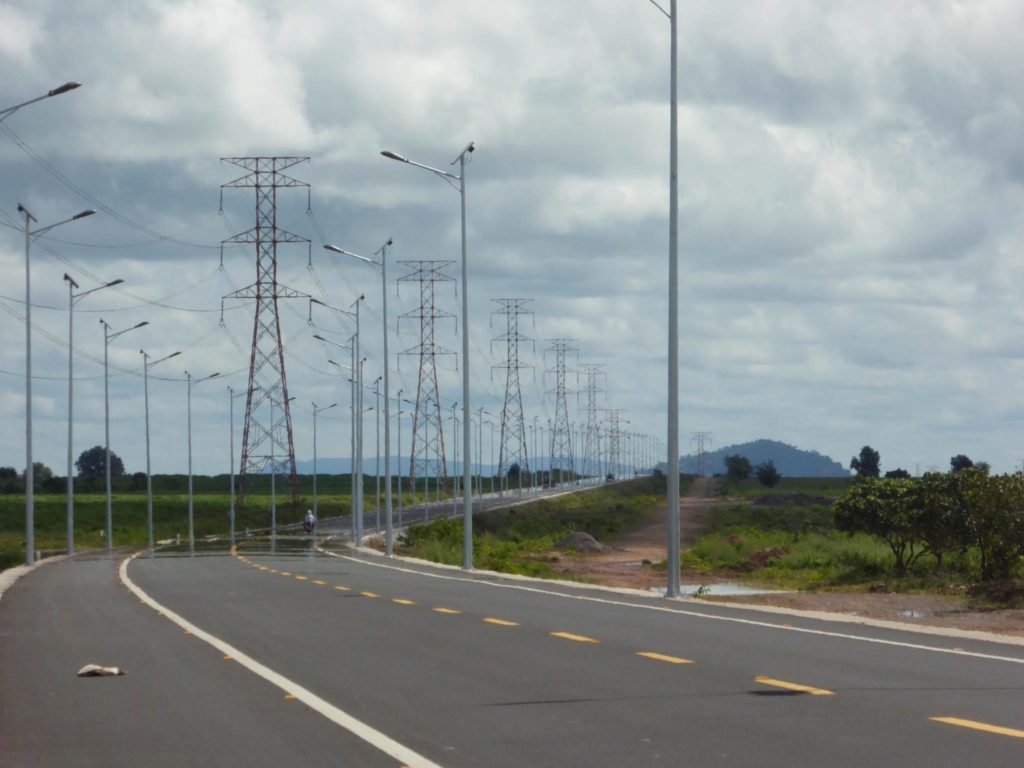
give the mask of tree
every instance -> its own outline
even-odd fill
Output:
[[[963,470],[971,468],[975,466],[973,461],[967,456],[963,454],[958,454],[950,458],[950,472],[954,474]]]
[[[865,444],[862,448],[859,455],[852,458],[850,464],[850,468],[856,472],[858,477],[865,478],[878,478],[880,473],[880,453],[869,446]]]
[[[82,452],[75,464],[80,477],[104,477],[106,472],[106,452],[103,446],[96,446]],[[124,466],[122,460],[111,450],[111,477],[119,477],[124,475]]]
[[[885,472],[884,478],[889,479],[910,479],[911,475],[908,471],[901,468]]]
[[[53,478],[53,470],[41,462],[33,462],[33,480],[34,484],[39,484]]]
[[[754,473],[758,481],[763,485],[770,487],[774,487],[781,479],[781,475],[775,466],[773,461],[770,460],[758,465],[754,469]]]
[[[752,472],[752,467],[750,461],[744,456],[737,454],[725,457],[724,461],[727,471],[727,476],[730,481],[736,482],[740,482],[749,478]]]
[[[854,486],[833,504],[834,523],[837,529],[851,534],[861,532],[880,538],[887,543],[894,557],[896,570],[904,573],[918,558],[930,551],[922,531],[918,487],[913,480],[868,478]]]
[[[521,470],[518,462],[511,464],[507,472],[507,476],[509,479],[518,478]]]
[[[17,479],[19,475],[14,467],[0,467],[0,480],[7,481]]]

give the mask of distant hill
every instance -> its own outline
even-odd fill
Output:
[[[705,454],[707,470],[708,474],[726,474],[726,468],[724,462],[725,457],[738,454],[747,458],[753,466],[772,460],[783,477],[850,477],[850,471],[838,462],[815,451],[804,450],[775,440],[762,439],[746,443],[727,446]],[[697,455],[690,454],[680,459],[681,472],[697,474],[698,470]]]

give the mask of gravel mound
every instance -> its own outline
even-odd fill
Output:
[[[567,549],[582,553],[596,553],[609,551],[610,548],[600,543],[590,534],[583,532],[574,532],[564,537],[555,544],[556,548],[563,549]]]

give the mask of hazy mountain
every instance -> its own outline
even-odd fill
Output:
[[[724,462],[725,457],[738,454],[747,458],[753,466],[772,460],[779,472],[786,477],[850,477],[850,471],[838,462],[815,451],[804,450],[778,441],[762,439],[751,442],[727,446],[704,454],[708,474],[725,474],[726,470]],[[698,470],[698,458],[694,453],[680,458],[681,472],[697,474]]]

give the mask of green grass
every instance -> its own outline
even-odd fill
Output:
[[[666,484],[664,476],[652,476],[542,500],[505,509],[473,514],[475,568],[537,576],[555,577],[548,563],[549,553],[558,539],[571,532],[587,532],[603,543],[608,543],[648,522],[657,506],[664,503]],[[413,525],[402,538],[399,546],[402,553],[446,564],[461,564],[463,555],[462,520],[457,518],[436,521],[428,525]],[[683,477],[680,484],[685,491],[692,479]]]
[[[738,482],[730,481],[723,479],[723,485],[726,495],[731,498],[745,499],[768,495],[780,495],[802,493],[807,495],[837,498],[843,494],[853,483],[852,478],[783,478],[773,489],[763,485],[753,478]]]

